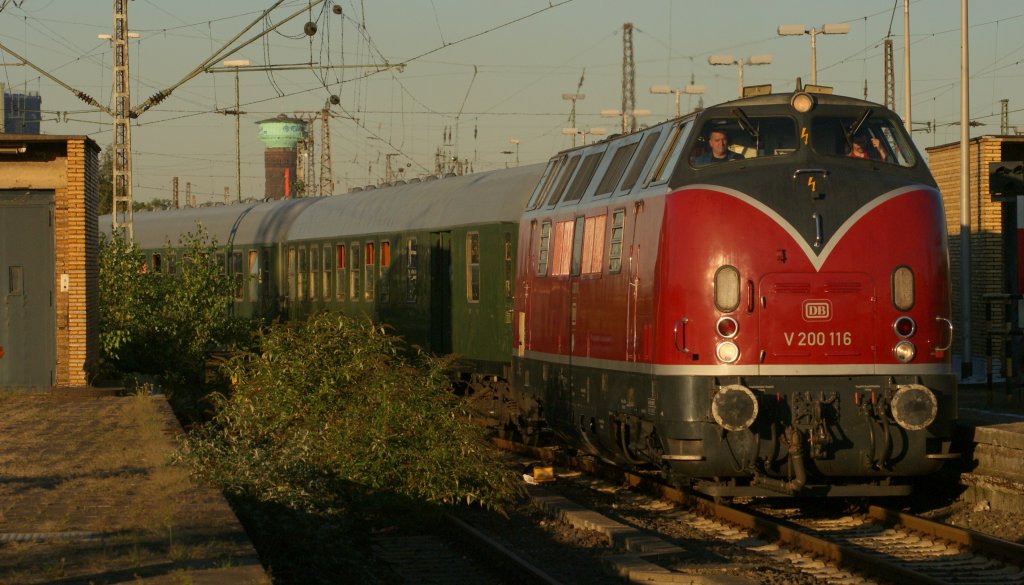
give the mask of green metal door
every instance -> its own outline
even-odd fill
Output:
[[[56,355],[55,316],[53,300],[54,268],[53,191],[0,191],[0,387],[50,387],[53,383]]]
[[[431,311],[430,318],[430,331],[431,349],[435,354],[442,355],[452,353],[452,304],[451,281],[452,277],[451,240],[451,232],[431,232],[431,271],[430,294]]]

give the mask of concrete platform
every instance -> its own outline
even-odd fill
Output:
[[[1015,390],[1009,393],[999,386],[990,391],[984,386],[961,386],[961,406],[959,413],[957,439],[964,457],[961,461],[961,482],[966,487],[961,499],[977,504],[984,503],[994,510],[1018,512],[1024,508],[1024,423],[1024,408]]]
[[[174,437],[182,431],[163,396],[115,396],[96,391],[19,394],[0,393],[0,585],[103,583],[266,585],[271,584],[242,526],[219,491],[193,483],[184,467],[171,462],[175,447]]]

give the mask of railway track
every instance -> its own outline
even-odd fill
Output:
[[[557,463],[600,476],[612,487],[598,488],[616,492],[616,498],[651,497],[666,503],[663,519],[682,524],[757,555],[762,555],[794,566],[816,583],[842,583],[957,584],[1024,583],[1024,546],[954,526],[945,525],[907,514],[874,506],[859,514],[808,515],[798,508],[774,508],[762,505],[736,506],[721,505],[583,458],[562,457]],[[533,456],[555,462],[554,454],[533,450]],[[615,486],[630,486],[629,494]]]
[[[438,585],[455,585],[478,583],[497,585],[531,584],[546,585],[560,585],[560,582],[518,554],[464,520],[445,513],[441,523],[428,533],[411,535],[392,535],[380,536],[374,541],[375,554],[388,563],[392,571],[405,582]]]

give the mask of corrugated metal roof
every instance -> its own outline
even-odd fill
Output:
[[[339,235],[354,236],[365,234],[448,228],[487,222],[518,222],[521,215],[540,177],[545,164],[534,165],[413,183],[319,199],[293,223],[287,240],[301,240],[327,238]]]

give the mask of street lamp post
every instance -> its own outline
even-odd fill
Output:
[[[600,114],[602,117],[613,118],[621,118],[622,132],[624,134],[628,132],[629,124],[629,112],[624,112],[617,109],[607,109],[601,110]],[[633,118],[645,117],[651,115],[651,110],[647,109],[633,109],[632,114]]]
[[[773,60],[772,55],[768,54],[752,55],[746,59],[734,59],[732,55],[711,55],[708,59],[708,64],[716,66],[729,66],[734,64],[738,66],[738,93],[739,97],[743,97],[743,69],[744,65],[750,66],[771,64]]]
[[[674,94],[675,98],[675,117],[681,116],[680,98],[680,94],[694,95],[703,94],[706,86],[690,84],[681,89],[674,89],[667,85],[652,85],[649,90],[651,94]]]
[[[519,155],[519,148],[520,140],[517,138],[510,138],[509,142],[515,146],[515,154],[516,166],[518,167],[520,162]]]
[[[780,25],[777,30],[779,36],[799,36],[807,34],[811,36],[811,60],[812,84],[817,85],[816,44],[816,36],[819,34],[847,34],[849,31],[849,25],[845,23],[840,23],[836,24],[827,24],[823,25],[819,28],[813,28],[808,29],[803,25]]]
[[[587,135],[604,135],[608,132],[604,127],[594,127],[587,129],[583,129],[572,127],[568,128],[562,128],[561,133],[565,135],[578,135],[582,136],[582,143],[584,146],[588,143],[586,139]]]
[[[240,172],[240,114],[239,69],[250,65],[250,60],[239,59],[237,60],[226,60],[222,63],[225,67],[234,68],[235,74],[235,108],[234,113],[236,120],[236,196],[238,201],[241,202]]]

